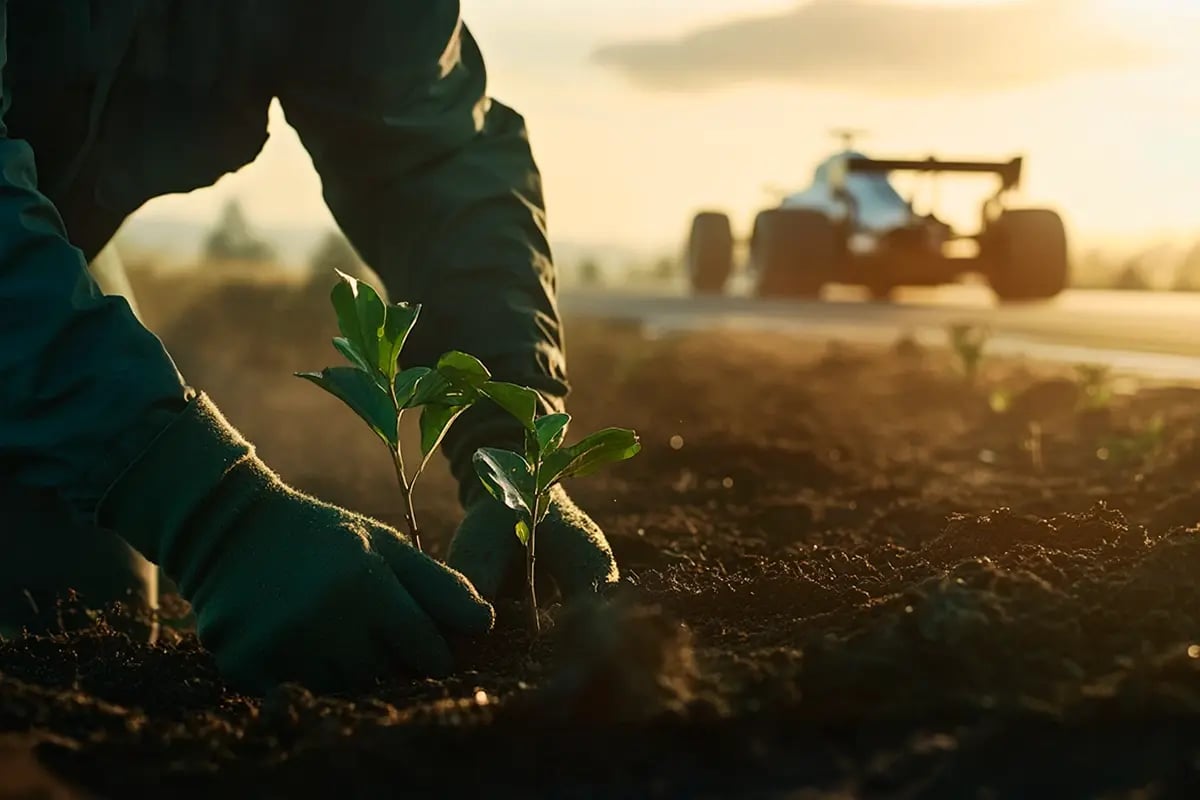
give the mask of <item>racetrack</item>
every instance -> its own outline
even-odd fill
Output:
[[[660,330],[693,330],[721,327],[789,332],[800,335],[863,342],[889,342],[906,333],[926,345],[945,344],[947,326],[960,323],[986,325],[994,334],[988,349],[999,354],[1024,354],[1043,360],[1110,364],[1118,371],[1184,380],[1200,379],[1200,294],[1179,294],[1097,291],[1071,291],[1048,303],[998,305],[988,289],[971,285],[902,291],[892,303],[863,302],[853,289],[833,289],[822,302],[762,300],[742,295],[694,297],[680,291],[590,290],[565,290],[561,303],[567,315],[636,320]]]

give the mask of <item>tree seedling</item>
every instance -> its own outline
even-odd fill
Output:
[[[563,412],[537,417],[538,397],[534,390],[509,384],[490,383],[481,390],[521,423],[525,430],[525,450],[523,454],[497,448],[482,448],[475,453],[474,462],[478,476],[488,492],[518,515],[514,532],[526,549],[526,580],[530,630],[536,634],[540,632],[535,580],[537,528],[549,512],[552,488],[565,479],[590,475],[606,465],[631,458],[642,449],[636,433],[627,429],[609,428],[590,435],[573,445],[563,446],[571,417]]]
[[[330,294],[341,336],[333,340],[334,347],[351,365],[327,368],[318,373],[295,373],[341,400],[363,420],[388,448],[404,503],[406,525],[413,544],[421,549],[420,532],[414,509],[413,489],[454,420],[480,397],[479,390],[491,377],[479,359],[456,350],[442,355],[435,368],[417,367],[401,370],[399,364],[400,355],[421,311],[420,304],[387,304],[370,285],[338,271],[339,281]],[[421,461],[411,475],[407,472],[398,429],[405,411],[420,409]]]
[[[948,332],[949,338],[952,349],[958,359],[960,368],[968,383],[973,385],[976,381],[983,358],[986,345],[990,337],[990,331],[983,326],[964,324],[949,325]]]

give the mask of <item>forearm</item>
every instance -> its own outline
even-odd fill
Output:
[[[534,388],[543,398],[543,412],[561,411],[568,389],[561,323],[556,300],[556,280],[544,229],[540,201],[499,186],[494,196],[466,201],[451,218],[438,241],[445,254],[437,259],[432,251],[412,275],[424,284],[413,293],[423,304],[423,319],[414,332],[410,354],[413,363],[430,364],[446,350],[459,350],[479,356],[496,379]],[[443,448],[461,485],[477,487],[471,456],[481,446],[503,446],[522,451],[524,433],[509,415],[489,403],[482,403],[467,412],[449,431]],[[515,115],[494,105],[492,113],[514,126],[497,133],[495,139],[483,140],[456,165],[462,172],[449,177],[448,185],[462,185],[484,168],[498,149],[527,150],[522,127],[518,141]],[[520,170],[519,159],[513,158],[514,175]],[[498,157],[490,163],[504,163]]]
[[[185,387],[159,341],[138,323],[123,299],[103,297],[89,275],[81,253],[69,244],[58,213],[38,190],[33,155],[26,143],[0,137],[0,474],[17,485],[58,491],[86,514],[120,471],[158,432],[172,414],[183,406]]]
[[[547,238],[540,179],[531,154],[523,120],[509,108],[491,102],[481,131],[465,148],[409,176],[403,184],[378,198],[371,215],[384,215],[378,239],[364,247],[363,257],[380,273],[394,299],[421,302],[422,316],[403,355],[409,365],[432,365],[443,351],[460,350],[481,358],[497,379],[535,388],[543,397],[546,410],[560,410],[568,390],[561,322],[556,300],[556,278]],[[469,457],[478,446],[489,445],[521,446],[523,433],[506,414],[483,403],[456,424],[445,442],[446,452],[459,478],[475,483]]]
[[[398,297],[423,303],[422,319],[413,335],[407,357],[414,363],[430,363],[446,350],[459,349],[480,357],[498,379],[524,383],[552,398],[561,398],[567,392],[561,326],[556,300],[556,278],[546,234],[540,179],[532,158],[522,118],[508,108],[492,102],[481,132],[468,146],[409,179],[390,201],[382,203],[375,212],[387,215],[377,253],[365,254]],[[419,234],[410,241],[399,231],[410,227]]]
[[[336,218],[365,260],[382,276],[393,299],[421,303],[424,311],[404,356],[410,364],[431,364],[444,350],[459,349],[481,358],[497,379],[529,385],[542,393],[548,408],[559,406],[567,391],[561,325],[555,299],[555,277],[547,238],[541,182],[521,116],[488,98],[483,60],[470,34],[450,16],[434,13],[421,39],[436,70],[420,61],[393,64],[394,82],[389,83],[385,54],[373,74],[378,96],[357,100],[335,93],[285,92],[284,105],[324,180],[326,198]],[[475,444],[520,442],[520,430],[482,404],[456,424],[445,445],[457,472],[469,472],[469,456]],[[433,74],[431,83],[413,88],[408,82],[420,74]]]

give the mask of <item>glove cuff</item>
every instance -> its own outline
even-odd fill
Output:
[[[261,468],[266,480],[273,476],[257,461],[253,447],[228,422],[207,396],[200,394],[192,400],[181,414],[130,464],[105,493],[97,507],[96,522],[101,527],[115,531],[151,560],[165,567],[177,548],[174,539],[188,527],[187,522],[207,504],[211,503],[219,485],[234,466],[248,461]]]

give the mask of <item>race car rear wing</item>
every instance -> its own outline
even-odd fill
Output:
[[[933,158],[922,160],[881,160],[858,156],[846,158],[845,166],[848,173],[888,173],[896,171],[976,173],[992,173],[999,176],[1003,184],[1001,192],[1017,188],[1022,177],[1024,158],[1017,157],[1007,162],[957,161],[944,161]]]

